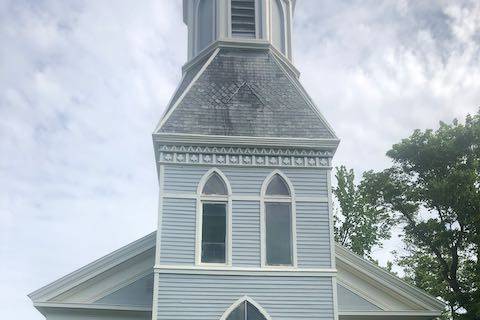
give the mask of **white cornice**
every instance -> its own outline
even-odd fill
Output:
[[[151,307],[143,306],[116,305],[98,304],[69,303],[51,302],[35,302],[34,306],[39,309],[59,309],[57,308],[73,310],[77,309],[90,310],[102,310],[123,311],[146,312],[151,312]]]
[[[323,150],[328,150],[335,151],[337,148],[340,141],[339,139],[320,139],[298,138],[259,137],[239,136],[204,135],[194,134],[164,133],[155,133],[152,135],[154,143],[165,144],[178,144],[201,145],[228,146],[252,146],[257,147],[261,146],[270,147],[297,148],[313,148]]]
[[[441,311],[424,311],[421,310],[417,311],[339,311],[339,315],[343,317],[346,316],[346,317],[350,316],[355,319],[358,319],[358,317],[373,317],[371,318],[379,317],[383,317],[387,318],[392,317],[436,317],[441,315]]]
[[[335,276],[337,271],[335,269],[325,268],[312,268],[280,267],[237,267],[215,266],[209,266],[205,265],[199,266],[164,265],[163,265],[159,265],[154,268],[154,271],[158,273],[181,274],[198,274],[221,275],[248,276],[273,276],[294,277],[299,276],[303,277],[307,276],[312,277],[331,277]]]

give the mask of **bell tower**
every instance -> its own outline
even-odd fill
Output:
[[[184,6],[183,19],[188,28],[188,57],[190,61],[204,50],[217,41],[231,41],[245,46],[255,43],[269,43],[289,60],[292,60],[291,43],[292,18],[296,0],[184,0]]]

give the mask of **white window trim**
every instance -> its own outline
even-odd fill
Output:
[[[199,182],[197,189],[196,212],[196,226],[195,249],[195,265],[200,266],[232,266],[232,190],[228,179],[218,168],[212,168],[203,175]],[[202,235],[203,213],[203,202],[220,203],[226,203],[226,241],[225,245],[226,249],[225,258],[225,263],[206,263],[201,261],[202,253]],[[211,195],[203,195],[202,192],[205,185],[209,178],[216,173],[221,177],[227,188],[227,196]]]
[[[225,311],[220,319],[221,320],[226,320],[231,313],[240,305],[243,303],[247,302],[254,306],[265,318],[267,320],[273,320],[263,307],[251,298],[247,296],[243,296],[235,302]]]
[[[213,22],[212,35],[212,39],[211,43],[206,46],[205,48],[200,49],[199,46],[200,23],[201,22],[199,18],[199,8],[201,1],[197,1],[195,5],[194,24],[194,34],[193,38],[194,44],[194,55],[198,54],[199,53],[204,49],[205,49],[210,46],[210,44],[214,42],[216,41],[216,37],[217,17],[216,5],[217,5],[215,0],[211,0],[212,2],[212,16],[214,21]]]
[[[266,177],[261,187],[260,206],[260,222],[261,244],[261,267],[265,268],[283,270],[297,269],[297,248],[296,215],[296,197],[293,185],[286,175],[279,170],[274,170]],[[291,203],[291,232],[292,248],[291,252],[292,256],[292,265],[268,265],[266,262],[266,228],[265,203],[267,202],[286,202]],[[277,174],[284,179],[290,191],[290,197],[270,196],[266,196],[266,190],[273,177]]]

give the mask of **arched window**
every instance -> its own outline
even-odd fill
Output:
[[[248,297],[245,297],[240,299],[229,308],[224,314],[221,318],[221,320],[272,320],[265,311],[258,304]]]
[[[213,42],[214,38],[214,25],[215,21],[214,8],[214,0],[200,0],[198,4],[197,13],[197,27],[196,29],[198,33],[197,38],[197,52],[199,52]]]
[[[285,35],[286,37],[285,28],[285,22],[284,5],[282,0],[271,0],[271,17],[270,21],[271,25],[272,40],[273,44],[279,51],[284,52],[285,50]]]
[[[202,229],[196,231],[200,234],[199,244],[197,244],[198,256],[197,262],[202,263],[211,263],[224,264],[228,262],[228,248],[230,236],[229,226],[230,224],[229,210],[230,206],[230,189],[223,174],[220,171],[212,170],[205,175],[200,184],[199,211],[199,226]]]
[[[273,172],[266,180],[263,187],[263,214],[262,221],[264,225],[264,233],[263,237],[264,245],[264,264],[270,266],[290,266],[294,265],[294,237],[294,229],[295,221],[292,213],[294,204],[291,187],[284,176],[277,172]]]

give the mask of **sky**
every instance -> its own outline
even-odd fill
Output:
[[[32,306],[26,294],[106,254],[155,230],[158,193],[151,134],[180,79],[182,66],[186,61],[186,28],[182,23],[181,0],[104,1],[0,0],[0,301],[3,319],[43,319]],[[417,129],[436,128],[440,120],[448,122],[477,111],[480,106],[480,1],[390,0],[299,0],[296,8],[294,28],[294,63],[301,72],[301,81],[342,141],[335,157],[335,165],[346,164],[358,173],[371,169],[381,170],[390,164],[385,154],[389,147]],[[383,263],[390,258],[389,252],[402,245],[393,239],[374,254]]]

